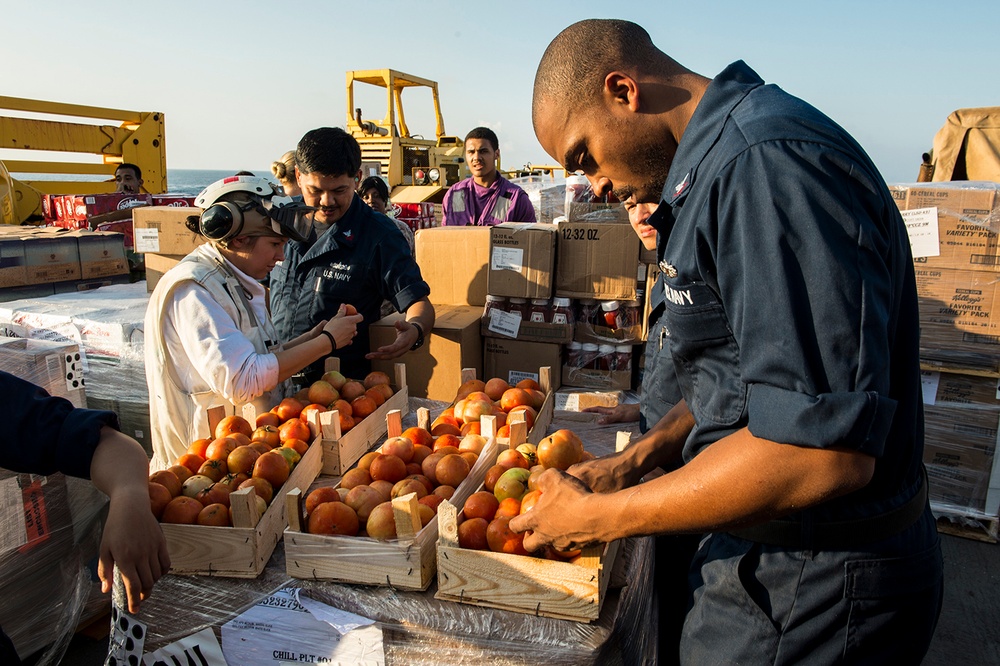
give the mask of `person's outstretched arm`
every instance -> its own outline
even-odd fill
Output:
[[[155,582],[169,571],[170,562],[165,539],[158,523],[151,510],[148,486],[148,460],[142,447],[133,439],[108,426],[103,426],[100,435],[100,441],[94,452],[90,472],[93,485],[110,497],[110,505],[100,547],[98,574],[102,582],[102,591],[106,593],[111,590],[114,566],[118,566],[125,586],[129,612],[138,613],[140,601],[148,597]]]

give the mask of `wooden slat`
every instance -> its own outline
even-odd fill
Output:
[[[410,590],[424,590],[431,584],[436,568],[436,552],[438,536],[438,519],[418,530],[411,540],[377,541],[368,537],[313,535],[287,530],[285,536],[286,569],[289,576],[300,579],[328,580],[346,583],[384,585]],[[481,487],[486,473],[497,456],[497,441],[491,438],[464,482],[459,485],[450,501],[453,506],[461,507],[472,493]],[[414,494],[412,501],[417,502]]]
[[[337,476],[341,475],[363,455],[387,432],[386,419],[388,413],[395,410],[400,412],[401,418],[409,412],[408,391],[407,387],[403,386],[382,405],[348,432],[336,437],[328,437],[339,429],[339,420],[334,427],[334,412],[324,412],[320,414],[323,433],[322,445],[324,450],[324,459],[323,474]]]
[[[230,501],[234,509],[234,519],[243,525],[255,525],[255,527],[212,527],[196,525],[162,525],[172,563],[171,571],[175,573],[251,578],[261,574],[285,528],[287,517],[287,494],[294,488],[304,492],[316,477],[322,467],[322,446],[310,446],[262,516],[257,514],[252,489],[242,489],[231,494]]]

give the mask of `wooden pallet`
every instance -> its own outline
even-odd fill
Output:
[[[437,546],[438,574],[438,599],[580,622],[591,622],[597,619],[606,596],[620,542],[587,547],[576,562],[562,562],[534,557],[460,548],[458,541],[458,507],[445,500],[438,508],[439,532]],[[512,427],[509,447],[514,448],[523,442],[523,423],[521,428]]]
[[[171,565],[171,573],[244,578],[255,578],[262,572],[276,545],[281,539],[287,523],[285,497],[291,490],[302,491],[309,487],[322,468],[323,450],[315,439],[263,514],[259,514],[253,489],[247,488],[230,493],[234,527],[167,524],[160,524],[167,542]]]
[[[315,535],[306,533],[302,509],[303,493],[292,491],[286,499],[290,525],[285,533],[285,554],[287,575],[297,579],[334,581],[345,583],[387,586],[407,590],[425,590],[433,580],[436,567],[437,520],[433,520],[421,529],[418,515],[416,494],[412,494],[392,500],[398,538],[393,541],[381,541],[361,536]],[[486,473],[496,459],[497,447],[495,438],[491,438],[463,483],[456,490],[451,501],[462,507],[468,496],[482,485]],[[400,419],[397,413],[387,426],[388,437],[398,436],[401,431]],[[426,408],[417,412],[425,428],[428,417]]]
[[[339,414],[336,410],[318,413],[313,415],[317,420],[311,424],[319,431],[319,439],[323,452],[322,475],[340,476],[356,463],[381,438],[386,434],[386,418],[390,411],[399,411],[402,417],[409,413],[408,390],[406,383],[405,365],[397,362],[394,366],[395,380],[395,394],[375,411],[346,433],[341,432]],[[326,370],[339,370],[339,360],[331,356],[327,361]]]
[[[966,515],[940,508],[932,505],[933,512],[935,516],[939,533],[991,543],[998,543],[1000,539],[1000,517],[979,515]]]

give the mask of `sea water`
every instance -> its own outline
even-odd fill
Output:
[[[194,197],[210,184],[225,177],[236,175],[238,170],[167,169],[167,188],[166,193]],[[14,177],[23,180],[54,180],[81,181],[100,180],[90,176],[82,176],[70,174],[28,174],[16,173]],[[251,171],[256,175],[265,177],[273,182],[274,178],[268,169]]]

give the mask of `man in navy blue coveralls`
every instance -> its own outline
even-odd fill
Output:
[[[285,259],[274,268],[270,277],[270,299],[272,318],[280,339],[290,340],[310,330],[319,322],[333,317],[343,302],[355,306],[363,318],[353,343],[336,351],[344,376],[361,380],[369,372],[371,359],[392,359],[422,345],[434,325],[434,310],[428,299],[429,287],[422,278],[406,240],[391,219],[367,206],[355,192],[360,179],[361,151],[357,140],[340,128],[318,128],[305,134],[296,148],[296,175],[304,203],[316,209],[299,230],[307,242],[290,241],[285,250]],[[380,318],[382,302],[389,301],[398,312],[405,313],[405,319],[396,323],[397,336],[392,343],[370,351],[368,327]],[[305,375],[308,382],[319,378],[323,370],[318,363]]]
[[[692,565],[693,606],[686,619],[681,644],[681,663],[836,663],[909,664],[922,660],[937,621],[942,595],[942,559],[921,465],[923,437],[915,281],[905,226],[877,170],[855,140],[819,111],[762,80],[743,62],[733,63],[711,81],[688,70],[657,49],[643,29],[629,22],[596,20],[571,25],[548,46],[536,74],[533,107],[534,130],[543,148],[572,171],[583,170],[598,195],[611,191],[628,204],[662,202],[651,220],[656,227],[670,352],[683,400],[615,463],[629,470],[683,454],[684,466],[651,482],[598,494],[572,476],[549,470],[538,482],[543,495],[532,511],[511,521],[513,530],[534,530],[524,541],[529,550],[550,543],[561,549],[638,534],[709,532]]]

